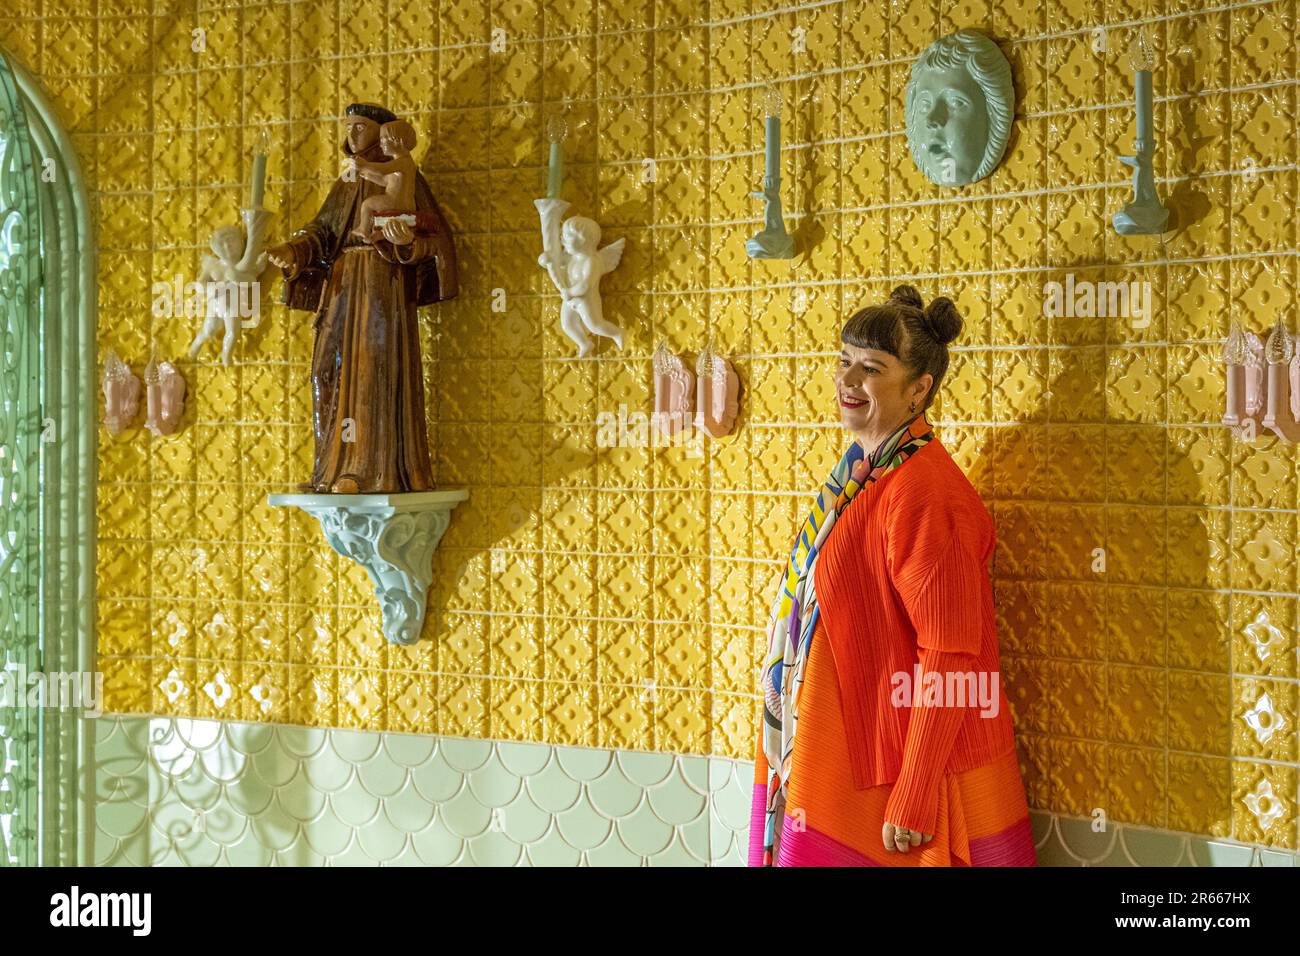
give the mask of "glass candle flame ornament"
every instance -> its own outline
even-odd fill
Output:
[[[697,361],[696,374],[697,389],[696,400],[696,425],[714,438],[724,437],[732,432],[738,412],[739,379],[727,360],[715,354],[709,346],[701,352]]]
[[[768,87],[764,95],[765,130],[764,175],[762,191],[750,194],[765,201],[764,228],[746,242],[746,251],[750,258],[769,259],[788,259],[793,257],[795,249],[794,239],[786,232],[779,195],[780,179],[781,128],[782,97],[778,88],[774,85]]]
[[[547,137],[549,144],[549,151],[547,177],[547,199],[558,199],[562,190],[563,174],[563,144],[567,137],[568,128],[566,119],[561,115],[551,115],[547,123]]]
[[[105,424],[110,434],[118,435],[135,419],[139,410],[140,381],[123,361],[110,349],[106,356],[102,384],[105,401]]]
[[[1279,316],[1265,343],[1265,360],[1270,364],[1286,364],[1290,362],[1295,353],[1295,347],[1294,340],[1281,317]]]
[[[1137,29],[1129,47],[1129,59],[1135,75],[1136,133],[1134,155],[1120,157],[1120,162],[1133,168],[1133,199],[1119,212],[1112,217],[1114,228],[1120,235],[1158,235],[1165,231],[1169,213],[1159,200],[1156,190],[1153,167],[1154,151],[1152,72],[1155,64],[1155,55],[1147,29],[1143,26]]]
[[[158,363],[152,358],[145,369],[146,400],[146,428],[156,436],[172,435],[178,428],[183,415],[186,386],[184,378],[171,362]]]
[[[255,135],[253,142],[253,160],[250,193],[250,209],[260,209],[263,204],[265,188],[267,161],[270,150],[270,136],[267,128],[261,127]]]
[[[695,397],[695,377],[680,357],[670,351],[665,343],[661,341],[652,357],[654,388],[654,411],[651,418],[652,425],[665,435],[671,436],[681,431],[692,419],[692,408]]]

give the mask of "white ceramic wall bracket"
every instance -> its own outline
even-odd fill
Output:
[[[375,584],[375,593],[381,608],[383,634],[391,644],[412,645],[419,640],[426,612],[428,589],[432,580],[432,556],[449,524],[452,510],[469,495],[465,488],[436,491],[392,494],[276,494],[268,497],[269,505],[298,507],[319,520],[328,544],[341,555],[364,567]]]

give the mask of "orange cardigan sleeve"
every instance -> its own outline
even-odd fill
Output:
[[[915,631],[921,676],[937,672],[946,686],[946,674],[974,672],[987,613],[991,608],[991,595],[976,516],[970,513],[968,499],[945,493],[943,488],[911,487],[896,503],[886,521],[888,563],[893,581]],[[885,820],[928,835],[936,833],[939,789],[955,741],[969,709],[978,703],[968,700],[963,707],[950,700],[928,705],[924,693],[914,693],[901,769],[886,806]]]

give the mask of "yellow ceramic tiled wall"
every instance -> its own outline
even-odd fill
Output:
[[[311,518],[265,505],[266,494],[305,477],[310,463],[309,316],[277,308],[245,340],[237,367],[182,363],[192,391],[184,431],[167,440],[139,431],[100,439],[98,639],[110,710],[750,756],[756,728],[755,678],[771,575],[813,490],[844,445],[829,381],[842,318],[902,280],[958,300],[968,320],[937,420],[992,509],[1000,538],[995,567],[1003,649],[1033,806],[1284,846],[1297,845],[1297,453],[1272,438],[1235,444],[1222,426],[1219,345],[1231,315],[1260,330],[1296,295],[1296,4],[1147,0],[1013,2],[682,0],[209,3],[183,0],[7,0],[0,45],[37,74],[61,109],[95,190],[101,249],[99,342],[140,369],[151,353],[180,358],[192,330],[182,322],[150,319],[150,283],[192,274],[209,230],[235,215],[255,128],[271,124],[270,196],[279,235],[309,219],[339,166],[337,118],[350,100],[377,100],[414,119],[422,141],[416,152],[458,235],[463,294],[429,313],[424,345],[438,480],[471,489],[442,544],[424,641],[409,650],[384,644],[365,573],[326,548]],[[911,60],[932,38],[965,25],[994,34],[1013,65],[1019,100],[1012,144],[994,176],[961,192],[930,187],[914,169],[902,131],[903,89]],[[622,266],[605,280],[607,314],[630,331],[627,348],[576,361],[536,258],[546,115],[568,101],[567,197],[628,243]],[[649,408],[650,354],[660,339],[692,358],[709,339],[733,360],[744,384],[741,428],[694,458],[684,449],[598,448],[596,415]],[[1107,225],[1130,189],[1116,154],[1132,149],[1132,79],[1123,53],[1136,20],[1155,21],[1158,170],[1177,223],[1162,241],[1120,238]],[[762,86],[775,78],[786,96],[783,192],[805,255],[792,263],[748,261],[742,241],[758,227]],[[1042,317],[1043,282],[1076,278],[1150,282],[1158,303],[1152,323]],[[1276,730],[1263,743],[1244,718],[1268,693]],[[1280,649],[1262,659],[1250,637],[1279,629]],[[505,289],[506,312],[492,312],[493,289]]]

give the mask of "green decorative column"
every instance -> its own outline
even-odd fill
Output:
[[[27,706],[27,678],[38,673],[78,677],[94,670],[95,412],[95,285],[97,273],[87,191],[72,147],[34,79],[0,54],[0,347],[0,492],[5,502],[0,521],[0,864],[71,865],[89,860],[89,834],[93,828],[92,739],[80,703],[41,708]]]
[[[0,692],[0,865],[34,865],[38,862],[37,825],[39,791],[40,711],[27,706],[27,675],[40,671],[41,497],[40,492],[42,279],[40,249],[41,228],[36,169],[31,142],[14,80],[0,59],[0,501]]]

